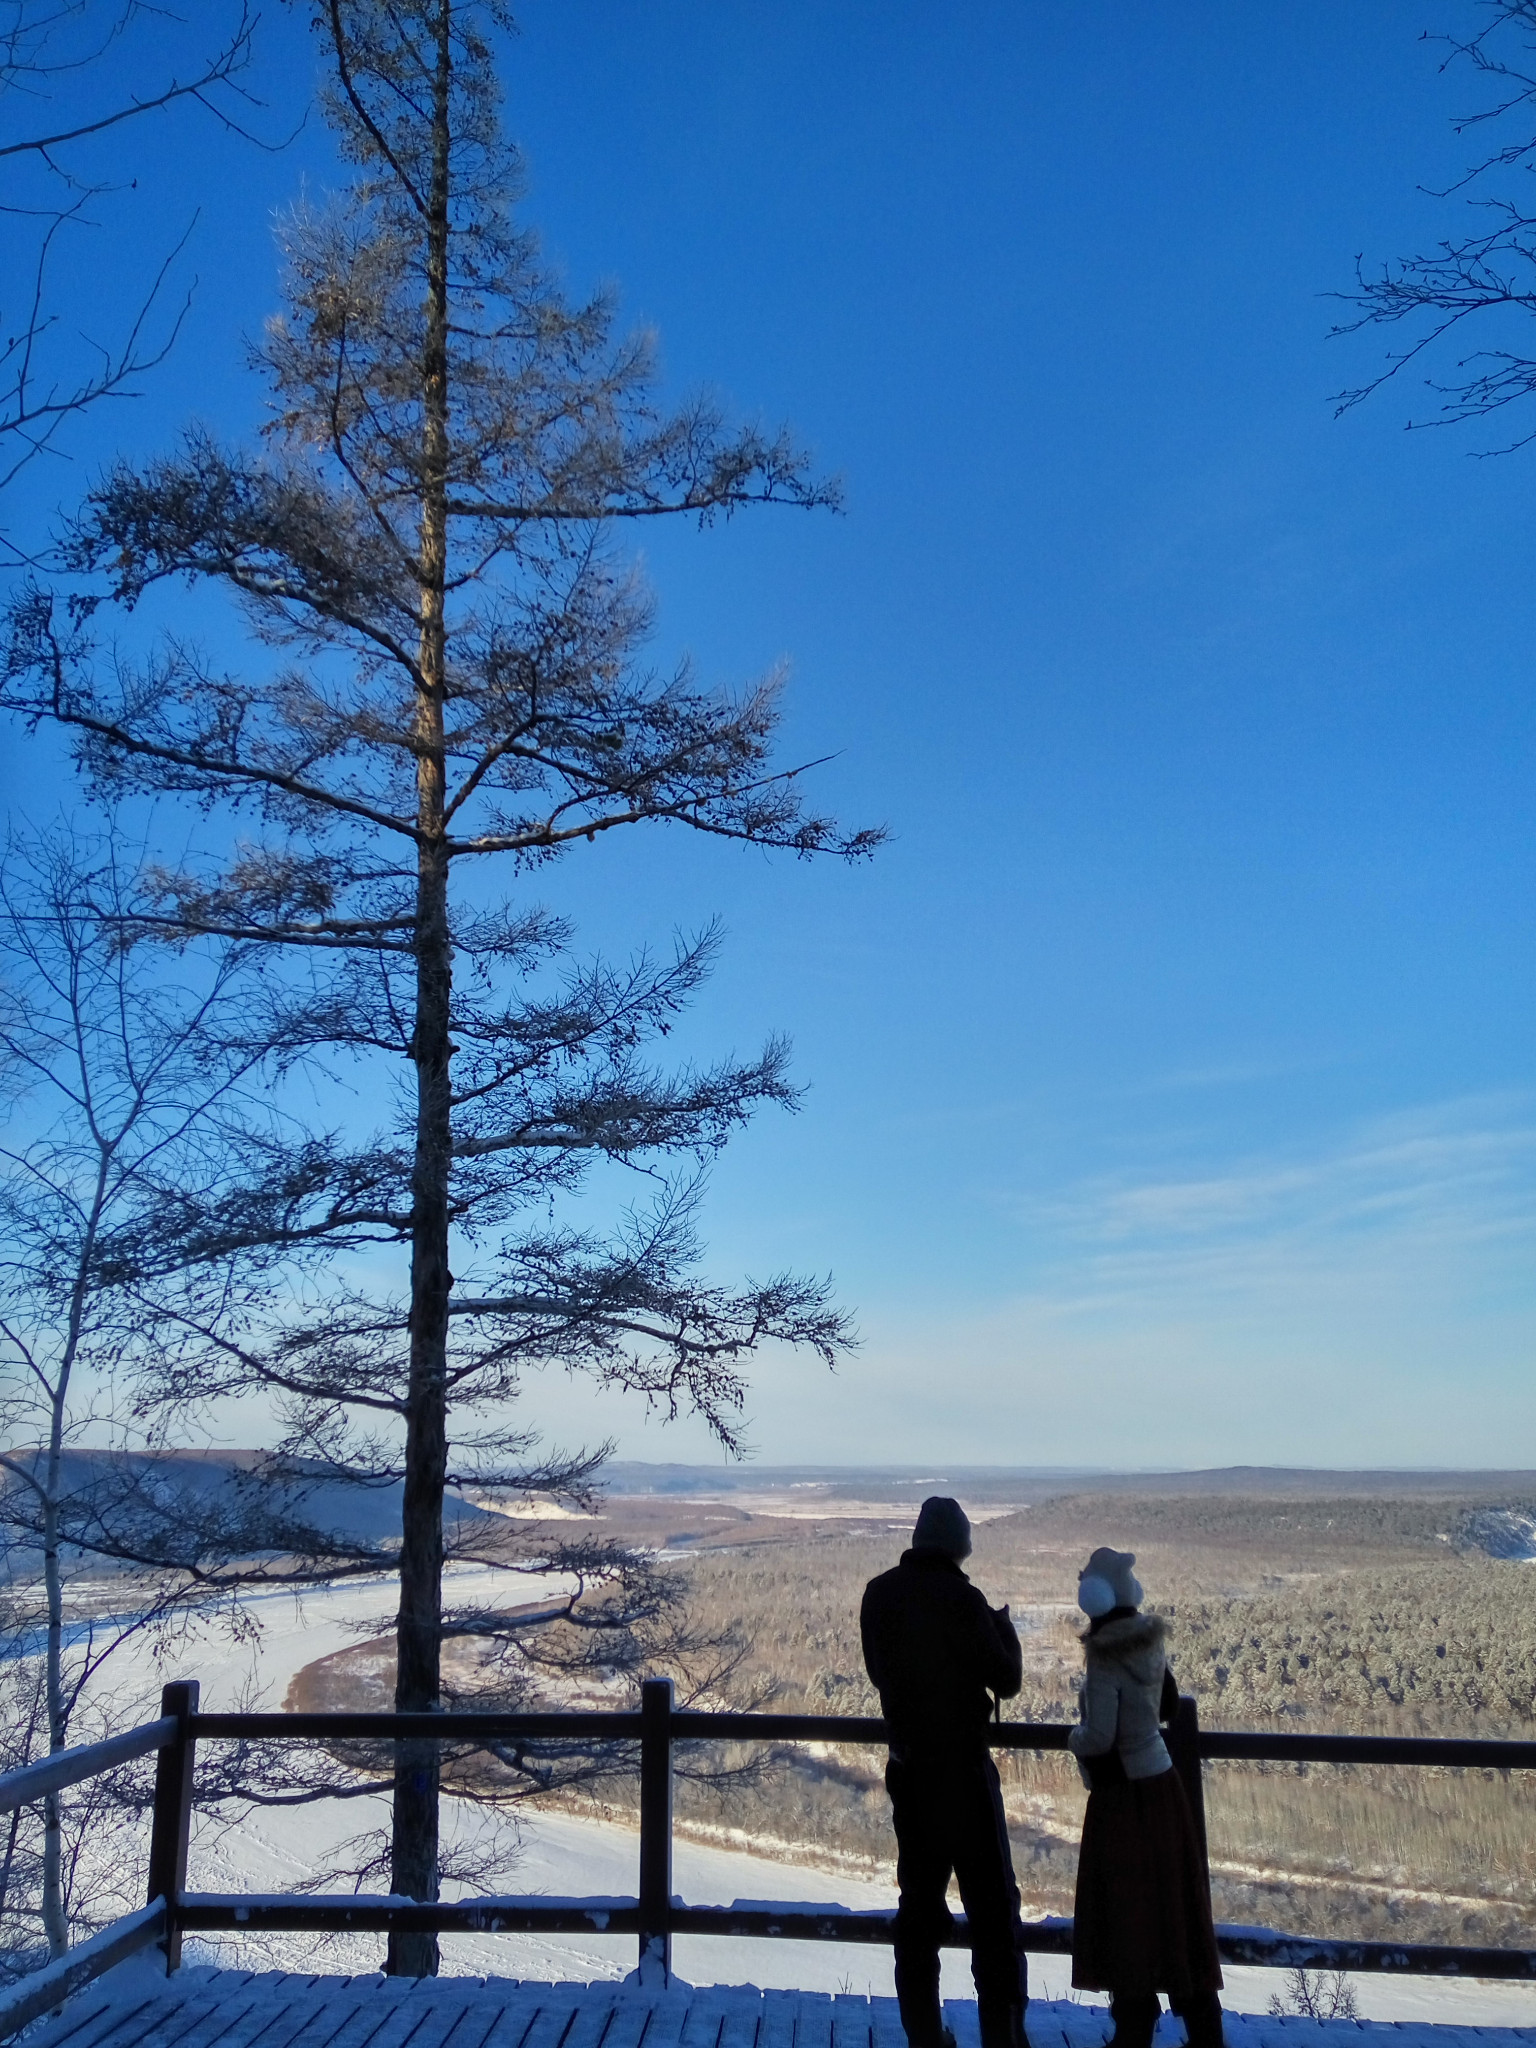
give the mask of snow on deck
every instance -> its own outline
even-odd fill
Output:
[[[58,2016],[26,2035],[27,2048],[906,2048],[894,1999],[747,1987],[643,1989],[634,1984],[531,1983],[466,1977],[413,1980],[187,1968],[168,1980],[139,1975],[102,1983],[76,1995]],[[1227,2048],[1531,2048],[1536,2030],[1401,2022],[1321,2021],[1226,2014]],[[1033,2000],[1026,2025],[1031,2048],[1102,2048],[1110,2028],[1104,2007]],[[979,2048],[975,2004],[946,2000],[945,2015],[960,2048]],[[1159,2048],[1183,2041],[1183,2026],[1166,2016],[1159,2028]]]

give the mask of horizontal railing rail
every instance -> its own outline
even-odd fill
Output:
[[[123,1916],[58,1959],[0,1991],[0,2041],[10,2038],[95,1978],[163,1937],[167,1920],[166,1902],[159,1898],[137,1912]]]
[[[547,1898],[481,1896],[461,1901],[407,1902],[384,1895],[309,1895],[185,1894],[177,1913],[186,1932],[272,1931],[489,1933],[524,1932],[634,1935],[640,1932],[640,1906],[634,1896]],[[1318,1938],[1218,1922],[1217,1945],[1224,1961],[1255,1966],[1536,1980],[1536,1952],[1499,1948]],[[694,1905],[672,1901],[670,1933],[891,1945],[897,1916],[892,1909],[854,1909],[833,1904],[738,1900],[729,1905]],[[1054,1916],[1023,1923],[1024,1947],[1031,1953],[1071,1954],[1073,1920]],[[970,1943],[965,1915],[956,1913],[941,1945],[964,1949]]]
[[[633,1711],[590,1710],[545,1714],[196,1713],[188,1726],[193,1739],[376,1740],[433,1739],[462,1742],[584,1738],[606,1741],[639,1740],[643,1716]],[[1213,1730],[1198,1730],[1200,1760],[1240,1760],[1509,1770],[1536,1768],[1536,1741]],[[884,1747],[890,1738],[887,1723],[879,1718],[673,1709],[669,1721],[672,1741],[730,1741]],[[992,1722],[985,1733],[991,1748],[1065,1751],[1072,1723]]]
[[[1199,1731],[1199,1752],[1202,1760],[1299,1762],[1469,1769],[1523,1770],[1536,1768],[1536,1741],[1493,1740],[1456,1738],[1364,1736],[1210,1730]]]
[[[190,1739],[369,1741],[437,1740],[470,1744],[518,1739],[581,1740],[588,1742],[638,1741],[642,1732],[642,1716],[636,1711],[575,1711],[568,1713],[525,1714],[465,1713],[253,1713],[193,1714],[189,1723]]]
[[[58,1751],[34,1764],[0,1775],[0,1814],[35,1802],[53,1792],[87,1780],[178,1741],[182,1726],[174,1716],[167,1716],[90,1745]]]
[[[873,1717],[721,1712],[674,1708],[669,1680],[645,1682],[640,1708],[539,1713],[201,1713],[196,1683],[166,1686],[159,1719],[87,1748],[67,1750],[0,1778],[0,1813],[158,1751],[147,1905],[0,1997],[0,2041],[76,1986],[149,1941],[159,1941],[169,1971],[179,1963],[182,1934],[242,1930],[608,1933],[638,1938],[642,1976],[670,1974],[673,1937],[700,1934],[890,1944],[895,1913],[768,1900],[737,1900],[731,1905],[691,1905],[672,1894],[672,1750],[676,1743],[705,1741],[876,1747],[889,1741],[886,1721]],[[516,1896],[426,1902],[358,1894],[327,1896],[190,1893],[185,1889],[196,1744],[204,1740],[398,1743],[428,1740],[472,1748],[490,1743],[637,1744],[640,1755],[639,1885],[635,1896],[562,1899]],[[1205,1838],[1203,1764],[1216,1760],[1508,1771],[1536,1769],[1536,1742],[1200,1729],[1194,1701],[1184,1698],[1167,1732],[1170,1753],[1188,1792],[1202,1846]],[[1536,1950],[1341,1940],[1219,1924],[1218,1943],[1223,1959],[1240,1964],[1536,1980]],[[1065,1750],[1070,1724],[993,1722],[985,1737],[995,1750]],[[1072,1921],[1050,1917],[1025,1924],[1025,1946],[1033,1952],[1070,1953]],[[965,1946],[966,1924],[958,1915],[948,1941]]]

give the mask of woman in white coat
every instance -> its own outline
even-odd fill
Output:
[[[1081,1719],[1068,1738],[1090,1792],[1083,1828],[1074,1911],[1073,1984],[1110,1993],[1114,2048],[1149,2048],[1162,1992],[1185,2021],[1191,2048],[1221,2048],[1221,1977],[1212,1921],[1208,1881],[1189,1805],[1160,1730],[1178,1702],[1165,1655],[1166,1626],[1159,1617],[1138,1612],[1144,1594],[1132,1571],[1135,1555],[1103,1547],[1094,1551],[1079,1579],[1078,1603],[1088,1617]]]

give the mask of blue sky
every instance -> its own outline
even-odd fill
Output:
[[[847,484],[844,517],[776,514],[647,538],[662,660],[684,648],[721,681],[792,661],[786,752],[819,757],[822,800],[894,837],[868,868],[802,867],[662,833],[585,850],[538,885],[596,943],[622,950],[721,914],[729,945],[687,1037],[702,1052],[790,1033],[806,1106],[740,1139],[716,1171],[708,1213],[714,1270],[831,1269],[865,1339],[836,1381],[793,1359],[761,1362],[752,1438],[773,1461],[1536,1464],[1536,1074],[1533,1070],[1533,624],[1528,533],[1536,454],[1479,462],[1468,435],[1402,432],[1425,398],[1407,383],[1337,422],[1328,396],[1371,373],[1381,341],[1326,339],[1357,253],[1384,258],[1431,242],[1461,204],[1429,196],[1467,160],[1447,118],[1478,99],[1418,36],[1472,18],[1452,0],[1259,11],[1208,4],[742,5],[729,0],[532,1],[506,57],[508,123],[529,157],[528,214],[577,289],[612,279],[631,318],[656,323],[674,386],[708,382],[744,411],[789,420]],[[319,126],[265,155],[188,116],[134,141],[138,190],[115,203],[69,315],[84,324],[200,210],[183,268],[197,293],[171,361],[29,482],[26,518],[39,519],[116,447],[157,448],[191,415],[240,434],[260,417],[241,344],[275,302],[272,210],[335,176]],[[299,20],[276,9],[261,25],[257,79],[275,135],[302,109],[313,61]],[[11,743],[4,781],[31,812],[68,793],[48,746]],[[701,1437],[615,1410],[610,1423],[634,1457],[708,1456]],[[591,1433],[590,1399],[558,1384],[533,1395],[556,1433]]]

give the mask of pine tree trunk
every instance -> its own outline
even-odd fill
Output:
[[[427,330],[423,354],[423,467],[419,562],[422,590],[417,703],[418,875],[415,936],[417,978],[414,1053],[417,1081],[417,1122],[413,1177],[410,1355],[397,1648],[396,1711],[431,1712],[440,1706],[442,1516],[446,1466],[446,1366],[449,1288],[450,1060],[452,960],[448,915],[444,733],[448,333],[447,310],[451,0],[441,0],[438,18],[432,178],[426,227],[428,270]],[[440,1750],[434,1742],[397,1745],[393,1815],[392,1892],[425,1901],[438,1896]],[[438,1942],[432,1934],[391,1933],[386,1968],[395,1975],[431,1976],[438,1968]]]

